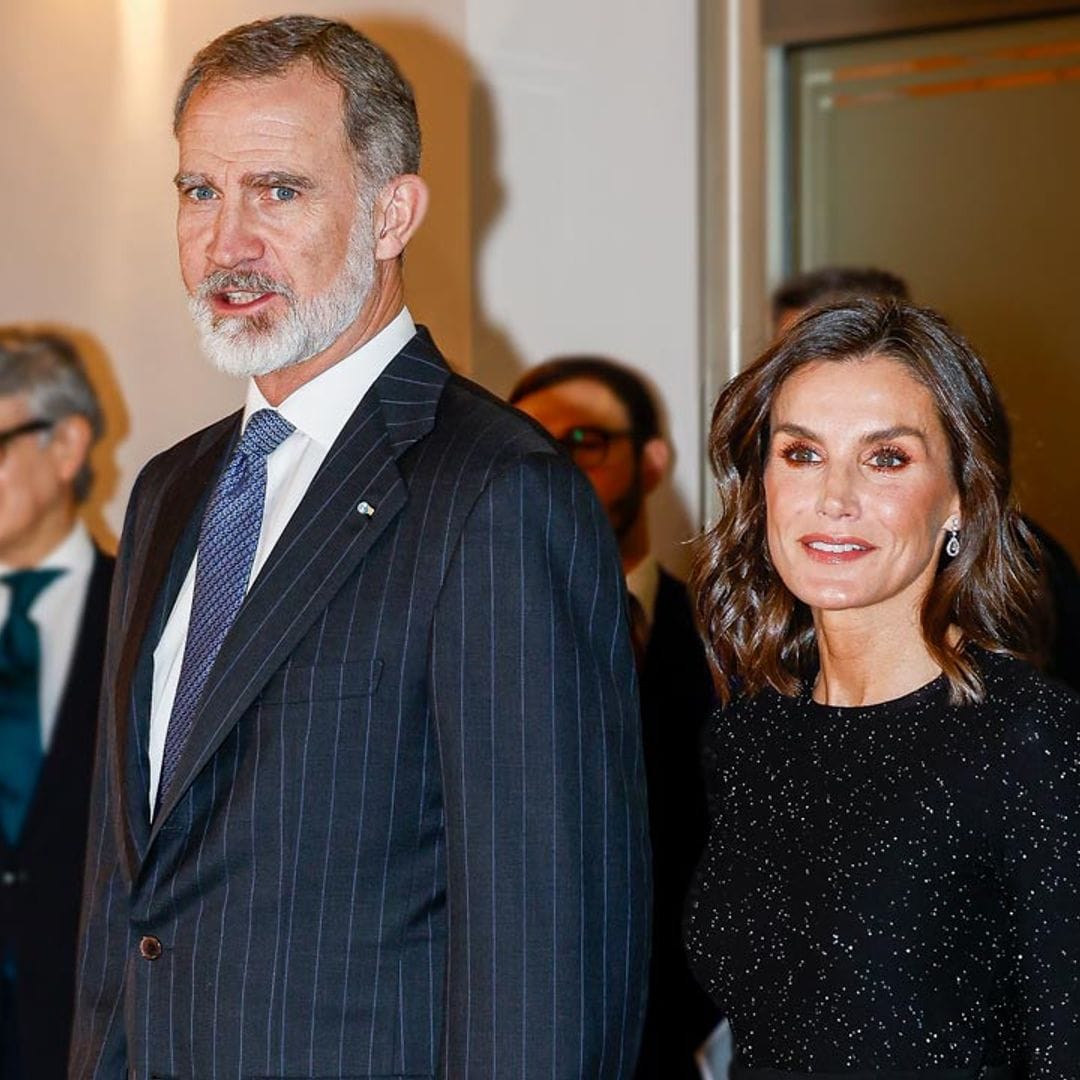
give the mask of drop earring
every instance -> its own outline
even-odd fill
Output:
[[[959,530],[960,526],[959,517],[953,516],[948,523],[949,537],[945,546],[946,554],[951,558],[955,558],[960,550]]]

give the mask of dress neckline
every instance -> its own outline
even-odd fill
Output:
[[[820,718],[843,718],[859,715],[885,716],[917,706],[935,697],[941,690],[947,690],[948,683],[947,676],[940,672],[937,676],[921,686],[901,696],[881,702],[859,705],[834,705],[818,703],[812,697],[812,679],[800,697],[800,702],[810,715]]]

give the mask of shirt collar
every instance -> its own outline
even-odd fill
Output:
[[[658,592],[660,583],[660,569],[656,558],[650,554],[645,557],[626,577],[628,591],[640,602],[649,626],[653,625]]]
[[[276,410],[299,431],[326,449],[332,446],[361,399],[384,369],[417,332],[408,307],[403,307],[396,317],[373,337],[351,353],[297,389],[282,402]],[[271,408],[255,382],[250,380],[242,419],[245,425],[252,414],[260,409]]]

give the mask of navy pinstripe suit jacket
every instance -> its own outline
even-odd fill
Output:
[[[135,485],[124,529],[111,614],[104,704],[88,853],[72,1077],[615,1077],[632,1072],[643,1008],[649,913],[646,808],[632,656],[625,624],[622,576],[613,538],[588,484],[533,425],[449,369],[421,330],[359,404],[249,593],[211,673],[190,740],[152,827],[148,822],[147,737],[153,650],[193,553],[202,504],[238,432],[236,415],[197,434],[150,462]]]

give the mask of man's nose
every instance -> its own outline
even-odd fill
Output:
[[[242,200],[236,201],[223,200],[214,221],[208,244],[207,255],[211,262],[219,268],[230,269],[257,262],[264,255],[264,244],[250,212]]]

